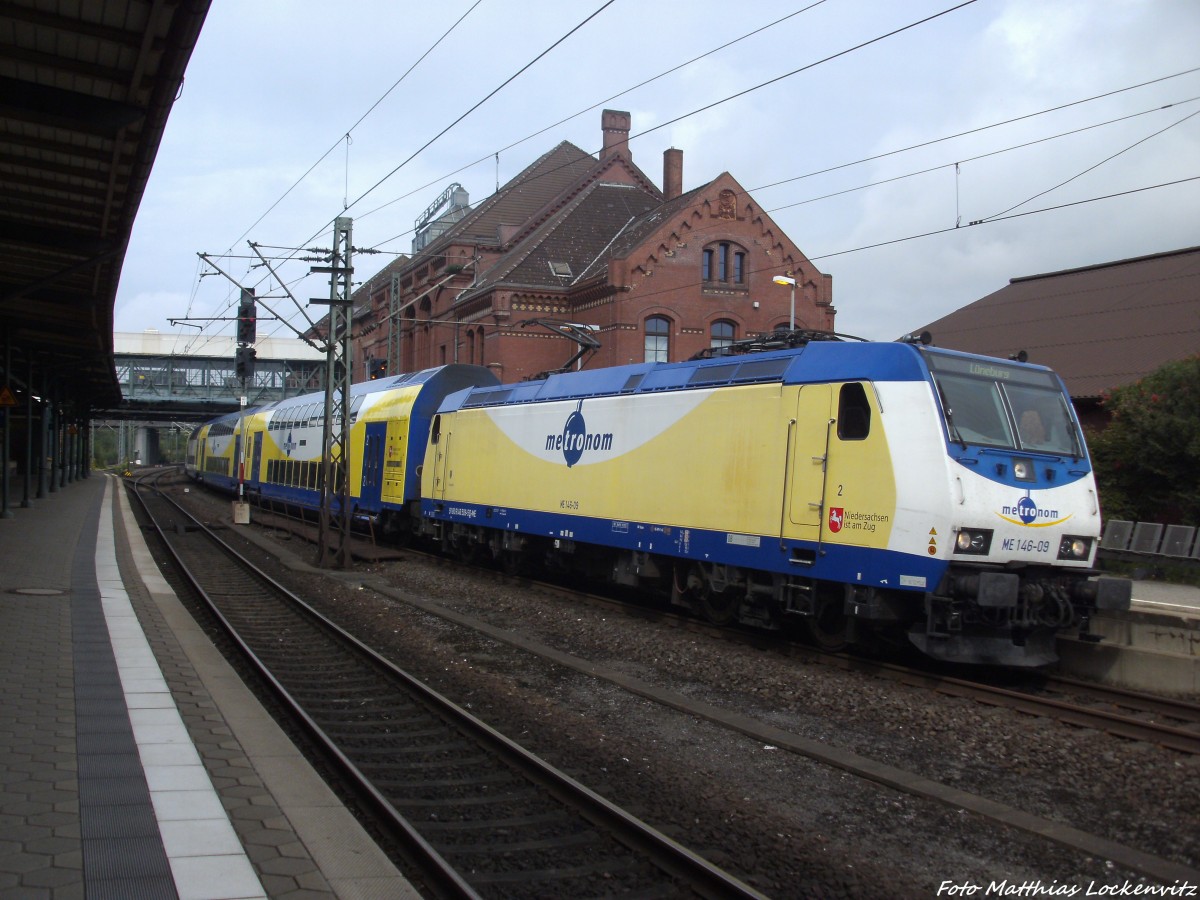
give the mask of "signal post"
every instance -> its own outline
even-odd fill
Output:
[[[250,518],[249,504],[244,498],[244,488],[247,439],[244,414],[247,403],[248,386],[254,375],[256,352],[253,345],[256,338],[256,303],[253,289],[242,288],[238,311],[236,335],[238,345],[235,354],[235,372],[241,383],[243,393],[239,400],[238,445],[237,461],[238,487],[237,499],[233,502],[233,524],[249,524]]]

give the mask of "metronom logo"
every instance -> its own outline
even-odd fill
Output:
[[[612,449],[613,433],[588,432],[582,412],[582,399],[576,409],[570,413],[560,433],[547,434],[545,446],[546,451],[561,451],[568,467],[575,465],[581,459],[584,451],[608,451]]]
[[[1070,515],[1062,517],[1058,509],[1040,508],[1028,493],[1014,505],[1003,505],[998,515],[1002,518],[1014,524],[1035,527],[1041,527],[1058,524],[1069,519]]]

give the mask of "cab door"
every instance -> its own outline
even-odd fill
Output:
[[[819,540],[826,506],[826,474],[832,422],[831,415],[831,388],[828,384],[803,385],[798,392],[795,421],[789,425],[788,455],[785,496],[787,521],[795,528],[786,529],[788,536],[810,540]]]
[[[431,443],[434,456],[433,489],[433,497],[437,499],[444,499],[447,486],[447,474],[450,470],[448,460],[451,436],[449,430],[443,429],[443,418],[440,414],[434,417],[431,429]]]
[[[869,382],[848,382],[837,386],[833,401],[836,424],[833,431],[826,473],[827,496],[830,509],[823,524],[825,541],[864,547],[887,548],[896,510],[896,489],[893,463],[876,388]]]

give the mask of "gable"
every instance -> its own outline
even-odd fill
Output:
[[[726,172],[710,182],[646,212],[635,221],[615,240],[607,257],[626,259],[631,273],[652,271],[655,266],[690,245],[701,247],[716,241],[735,238],[760,257],[755,268],[760,271],[803,270],[800,283],[810,283],[819,302],[825,299],[820,273],[731,175]]]

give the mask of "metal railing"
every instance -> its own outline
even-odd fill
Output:
[[[1158,562],[1177,561],[1189,564],[1200,563],[1200,535],[1196,526],[1172,525],[1149,522],[1135,522],[1123,520],[1110,520],[1105,526],[1100,546],[1101,555],[1117,558],[1152,558]]]

